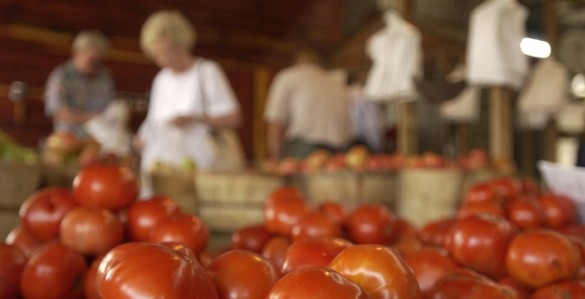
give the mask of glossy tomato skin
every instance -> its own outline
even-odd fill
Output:
[[[515,225],[519,228],[523,230],[535,229],[541,227],[544,223],[544,211],[539,201],[532,197],[524,197],[512,201],[508,204],[507,209],[507,214],[506,218]]]
[[[302,217],[309,213],[310,209],[304,199],[297,197],[271,197],[266,202],[264,206],[264,217],[266,229],[272,234],[279,234],[285,236],[290,236],[293,226],[297,224]]]
[[[243,228],[233,233],[231,237],[232,245],[233,249],[242,249],[251,251],[257,253],[261,253],[266,244],[268,243],[271,238],[270,234],[262,224],[258,226],[252,226]]]
[[[506,277],[501,279],[497,281],[498,284],[509,287],[515,291],[518,299],[528,299],[532,293],[532,290],[527,286],[508,276]]]
[[[488,214],[475,214],[459,220],[451,230],[449,238],[450,242],[449,246],[449,250],[455,260],[470,268],[488,276],[496,278],[503,277],[506,273],[506,253],[510,244],[518,232],[516,227],[511,224],[505,219],[501,217]]]
[[[535,288],[542,287],[550,283],[561,280],[575,278],[582,264],[582,257],[581,250],[578,245],[565,236],[553,231],[547,230],[533,230],[524,233],[516,237],[509,247],[506,259],[506,265],[509,272],[512,277],[522,283]]]
[[[396,237],[394,242],[392,245],[402,256],[406,256],[417,252],[423,248],[424,246],[423,242],[420,239],[418,230],[411,223],[406,220],[402,219],[397,219],[396,226]]]
[[[131,204],[126,211],[128,234],[130,239],[134,241],[147,241],[150,233],[160,222],[169,217],[177,215],[181,213],[181,210],[176,201],[169,197],[165,196],[156,196],[149,199],[137,201]]]
[[[184,244],[196,254],[202,252],[207,246],[209,239],[209,231],[206,225],[199,217],[192,215],[187,215],[183,214],[168,218],[159,223],[152,231],[149,238],[149,242],[175,242]]]
[[[126,243],[113,249],[107,254],[99,265],[96,280],[96,286],[100,295],[105,299],[110,298],[123,299],[146,298],[201,298],[218,299],[217,293],[209,275],[206,271],[196,260],[195,256],[190,249],[178,244]]]
[[[344,223],[348,214],[347,210],[341,203],[331,201],[327,201],[320,204],[317,209],[321,212],[325,214],[334,222],[341,225]]]
[[[286,258],[283,264],[281,271],[284,274],[288,273],[294,270],[309,267],[328,266],[337,255],[347,247],[352,245],[349,241],[340,238],[322,237],[323,238],[304,239],[293,242],[288,249],[286,254]]]
[[[468,204],[471,203],[477,203],[494,202],[500,200],[497,194],[495,188],[488,182],[480,183],[473,186],[468,190],[464,198],[464,203]]]
[[[14,245],[26,255],[24,256],[30,257],[36,249],[42,245],[42,242],[34,237],[21,226],[18,226],[10,232],[6,238],[5,243],[9,245]]]
[[[557,230],[561,233],[569,236],[573,236],[585,240],[585,224],[577,223],[573,224],[571,224],[563,227]]]
[[[292,240],[294,241],[306,238],[331,237],[341,237],[341,226],[337,223],[332,220],[324,213],[315,211],[316,212],[311,212],[303,216],[299,221],[299,222],[292,227],[291,234]]]
[[[93,165],[85,168],[78,173],[74,180],[73,187],[73,193],[78,202],[84,205],[117,211],[125,208],[132,204],[137,198],[138,194],[138,183],[132,171],[128,168],[110,165]]]
[[[102,257],[96,258],[91,264],[85,276],[83,283],[83,287],[84,299],[102,299],[98,292],[96,285],[96,279],[99,265],[103,259],[103,255]]]
[[[61,242],[67,246],[86,256],[98,256],[106,254],[112,248],[123,242],[124,238],[124,227],[117,215],[109,210],[99,208],[84,206],[79,206],[67,212],[61,224],[60,235]]]
[[[539,196],[539,201],[542,206],[544,210],[545,222],[546,226],[554,229],[558,229],[563,227],[574,222],[576,218],[576,207],[573,201],[569,198],[565,196],[546,193]]]
[[[21,206],[19,212],[21,226],[28,232],[38,240],[43,241],[58,237],[60,225],[63,218],[68,211],[77,205],[72,193],[68,190],[63,188],[48,188],[37,192],[30,196]]]
[[[552,284],[537,290],[529,299],[568,299],[585,298],[585,281],[570,280]]]
[[[20,289],[19,285],[22,271],[26,262],[26,257],[16,246],[0,243],[0,298],[11,299],[19,299]]]
[[[56,241],[50,241],[35,251],[33,255],[27,262],[22,273],[20,287],[21,293],[25,299],[75,299],[82,298],[82,281],[86,271],[87,267],[85,260],[80,254]]]
[[[507,286],[500,285],[489,279],[478,274],[459,272],[455,272],[441,278],[433,288],[427,298],[432,299],[515,299],[519,299],[515,290]]]
[[[250,251],[238,250],[231,250],[217,257],[207,268],[217,289],[219,298],[224,299],[236,298],[241,299],[246,299],[265,298],[270,289],[277,281],[279,276],[271,263],[259,255]]]
[[[302,192],[299,188],[291,186],[284,186],[276,189],[270,194],[268,199],[266,200],[269,202],[276,200],[278,200],[284,198],[294,198],[301,199],[305,198]]]
[[[369,299],[365,291],[356,284],[337,272],[323,267],[311,267],[293,271],[281,279],[273,286],[266,298],[267,299],[296,299],[300,298],[323,299]]]
[[[415,275],[402,258],[394,251],[384,246],[378,245],[368,244],[366,245],[355,245],[348,247],[339,253],[331,263],[330,268],[342,274],[363,288],[371,299],[402,298],[421,298],[421,292]]]
[[[384,205],[367,204],[361,206],[356,209],[349,215],[345,224],[350,240],[358,244],[390,244],[396,236],[396,218]]]
[[[274,237],[269,240],[265,246],[262,251],[262,256],[268,260],[271,261],[278,273],[280,273],[286,259],[287,253],[290,246],[291,242],[288,238],[282,237]]]
[[[440,220],[426,224],[420,231],[419,235],[424,244],[431,246],[444,246],[446,237],[449,233],[452,227],[455,225],[456,221],[457,220],[449,218],[447,219]]]
[[[521,191],[522,186],[521,182],[511,178],[502,177],[502,178],[493,179],[489,183],[496,193],[499,196],[505,201],[509,201],[515,199]]]
[[[404,257],[406,263],[413,271],[416,277],[422,293],[424,299],[427,295],[428,296],[434,285],[442,278],[458,267],[458,265],[448,254],[447,250],[436,248],[425,248]]]
[[[471,202],[470,203],[466,203],[461,206],[457,212],[457,219],[462,219],[472,215],[479,214],[489,214],[501,217],[505,217],[505,209],[502,202]]]

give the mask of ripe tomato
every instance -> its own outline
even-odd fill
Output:
[[[539,201],[543,208],[545,213],[545,225],[551,228],[557,229],[572,223],[576,220],[576,207],[573,201],[569,198],[565,196],[559,195],[554,195],[549,193],[545,193],[539,197]]]
[[[147,243],[125,243],[110,251],[99,265],[96,281],[96,286],[100,295],[104,298],[131,299],[138,298],[201,298],[218,299],[217,293],[209,275],[206,271],[197,261],[193,253],[185,247],[180,245]]]
[[[233,233],[231,237],[232,245],[233,249],[242,249],[251,251],[257,253],[261,253],[266,244],[268,243],[271,238],[270,234],[268,232],[264,226],[260,225],[261,226],[252,226],[241,229]]]
[[[373,245],[356,245],[348,247],[338,254],[336,258],[331,262],[330,267],[348,278],[363,288],[370,298],[378,299],[393,298],[420,298],[420,289],[415,275],[405,262],[397,253],[390,249],[381,245]]]
[[[103,259],[103,257],[99,257],[94,260],[86,273],[83,283],[83,287],[84,299],[102,299],[98,292],[96,285],[96,279],[99,265]]]
[[[406,263],[413,271],[416,277],[422,293],[423,297],[428,296],[434,285],[443,277],[459,266],[457,264],[452,258],[450,258],[447,251],[442,249],[426,248],[411,254],[404,258]]]
[[[43,244],[20,226],[18,226],[10,232],[6,238],[5,243],[9,245],[13,245],[17,247],[20,251],[24,253],[26,257],[30,257],[35,250]]]
[[[507,214],[506,218],[520,229],[525,230],[533,229],[538,228],[542,226],[544,222],[544,211],[542,207],[539,202],[533,197],[519,197],[519,198],[510,202],[507,207]]]
[[[25,299],[74,299],[81,298],[82,294],[82,283],[87,267],[85,260],[80,254],[56,241],[50,241],[37,249],[27,262],[22,273],[20,287],[21,293]]]
[[[278,275],[273,266],[270,262],[259,255],[250,251],[238,250],[232,250],[219,256],[209,265],[208,270],[217,289],[219,297],[227,299],[231,298],[246,299],[265,298],[268,292],[278,279]]]
[[[396,235],[396,218],[386,207],[382,205],[367,204],[359,207],[349,215],[345,224],[350,238],[354,242],[360,244],[390,244],[394,239]]]
[[[537,184],[534,180],[530,179],[521,179],[520,183],[521,187],[521,189],[520,193],[523,194],[537,196],[540,192],[539,188]]]
[[[517,229],[505,219],[501,217],[488,214],[478,214],[469,216],[458,221],[452,229],[449,238],[450,242],[449,246],[449,250],[455,260],[472,269],[489,276],[498,278],[506,275],[506,269],[505,265],[508,246],[517,233]]]
[[[570,280],[568,281],[560,282],[549,285],[537,290],[529,299],[570,299],[585,298],[585,281]]]
[[[505,210],[503,204],[500,202],[472,202],[470,203],[466,203],[462,205],[459,209],[457,213],[457,219],[462,219],[475,214],[489,214],[497,216],[504,217],[505,215]]]
[[[282,267],[282,273],[285,274],[297,269],[309,267],[322,266],[328,266],[331,262],[342,250],[351,245],[349,241],[339,238],[323,237],[319,238],[303,239],[292,243],[287,251],[286,258]]]
[[[302,192],[299,188],[291,186],[284,186],[278,188],[272,192],[267,200],[267,201],[271,202],[269,201],[279,200],[283,198],[293,198],[304,199],[304,196]]]
[[[464,204],[476,203],[495,202],[500,200],[495,190],[489,182],[484,183],[480,183],[473,186],[468,190],[464,198]]]
[[[328,216],[332,221],[338,224],[342,225],[345,221],[348,214],[346,208],[341,204],[337,202],[329,201],[321,203],[318,207],[318,211],[322,212]]]
[[[414,253],[423,248],[423,242],[420,240],[418,232],[414,225],[407,221],[403,219],[397,219],[396,226],[396,239],[394,242],[393,247],[403,256],[405,256]]]
[[[521,188],[522,186],[520,182],[514,179],[502,177],[503,178],[493,179],[489,183],[496,193],[499,196],[505,201],[509,201],[515,199],[518,194],[520,194]]]
[[[577,223],[573,224],[571,224],[558,229],[559,232],[564,234],[567,235],[576,237],[581,239],[585,239],[585,224]]]
[[[60,224],[63,218],[68,211],[77,205],[76,201],[69,190],[62,188],[48,188],[35,193],[26,199],[26,200],[21,206],[19,211],[21,226],[28,232],[37,239],[43,241],[58,237]]]
[[[341,237],[341,229],[340,225],[331,220],[327,215],[321,212],[315,211],[316,212],[311,212],[305,215],[300,219],[298,223],[294,225],[291,231],[291,236],[294,241],[299,240],[305,238],[328,237]]]
[[[290,247],[291,243],[288,238],[280,237],[275,237],[270,239],[265,246],[262,251],[262,256],[270,261],[271,261],[278,273],[280,273],[285,261],[289,247]]]
[[[428,298],[433,299],[514,299],[518,299],[518,297],[515,290],[507,286],[498,284],[487,278],[475,273],[467,273],[462,271],[458,271],[447,275],[438,281],[430,292]]]
[[[20,291],[19,285],[22,271],[26,262],[26,257],[16,246],[4,244],[0,244],[0,298],[11,299],[19,299]]]
[[[369,298],[362,288],[342,275],[330,269],[319,267],[313,267],[296,270],[287,275],[278,281],[272,288],[265,299],[295,299],[300,298],[323,299],[367,299]]]
[[[455,219],[448,218],[448,219],[439,220],[434,222],[430,222],[423,227],[420,232],[420,238],[426,245],[433,246],[444,246],[446,237],[456,222]]]
[[[131,240],[136,241],[147,241],[152,230],[155,227],[163,220],[171,216],[179,215],[182,212],[178,204],[172,198],[165,196],[156,196],[147,200],[142,200],[132,203],[126,211],[128,233]]]
[[[209,240],[209,232],[207,227],[199,217],[192,215],[177,215],[166,219],[159,223],[152,231],[149,238],[149,242],[175,242],[183,244],[197,254],[205,249]]]
[[[529,299],[532,292],[530,288],[514,279],[508,276],[498,281],[498,284],[509,287],[515,291],[518,299]]]
[[[515,238],[509,247],[506,259],[507,268],[511,276],[520,282],[532,287],[538,288],[559,280],[574,278],[577,274],[582,263],[581,249],[576,244],[566,237],[556,232],[547,230],[532,230],[519,235]]]
[[[138,193],[138,186],[136,178],[130,169],[123,167],[108,165],[97,165],[87,167],[82,170],[76,175],[73,185],[73,192],[78,202],[85,205],[117,211],[126,208],[136,200]]]
[[[86,206],[79,206],[69,211],[65,216],[61,224],[60,237],[62,243],[83,255],[92,256],[98,256],[106,254],[108,251],[122,242],[124,238],[124,227],[117,215],[109,210]]]
[[[209,250],[205,250],[197,254],[197,261],[205,268],[207,268],[215,258],[215,256]]]
[[[264,216],[266,229],[271,233],[289,236],[294,225],[296,225],[302,217],[308,213],[310,209],[307,203],[302,198],[294,197],[271,197],[266,202],[264,206]]]

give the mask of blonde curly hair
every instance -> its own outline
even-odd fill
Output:
[[[142,50],[149,56],[154,45],[162,40],[170,42],[175,46],[185,49],[190,50],[194,47],[196,40],[196,32],[192,24],[184,15],[177,11],[173,10],[164,10],[153,13],[149,16],[143,25],[141,31],[140,42]]]

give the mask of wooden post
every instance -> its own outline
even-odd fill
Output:
[[[471,148],[471,124],[467,123],[456,123],[455,126],[455,156],[460,157],[468,153]]]
[[[416,102],[412,101],[408,102],[399,104],[398,130],[397,134],[398,144],[398,152],[405,155],[416,154],[418,151],[418,136],[417,127],[416,106]]]
[[[492,158],[498,160],[507,160],[511,161],[513,157],[513,132],[512,99],[510,91],[503,87],[490,87],[489,110],[489,122],[490,152]]]
[[[558,129],[555,120],[551,119],[547,124],[544,130],[544,141],[543,149],[544,147],[543,159],[550,162],[556,162],[557,152]]]
[[[557,10],[556,6],[558,1],[554,0],[544,0],[544,30],[547,36],[548,41],[551,45],[551,49],[554,49],[558,33]],[[558,136],[558,131],[556,123],[553,118],[548,122],[544,131],[543,146],[544,150],[543,159],[547,161],[554,162],[556,161],[556,151]]]
[[[521,153],[520,160],[520,166],[522,174],[527,177],[535,177],[536,154],[535,147],[535,132],[530,129],[524,129],[521,133],[521,142],[520,149]]]
[[[267,157],[266,148],[266,125],[264,121],[264,113],[270,81],[270,73],[268,69],[262,68],[257,68],[254,72],[254,91],[253,122],[253,157],[257,159],[264,159]]]

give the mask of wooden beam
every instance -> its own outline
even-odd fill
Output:
[[[489,126],[490,130],[489,134],[490,140],[490,150],[492,158],[496,160],[512,160],[513,156],[513,119],[512,108],[513,100],[510,91],[503,87],[490,87],[489,112]]]
[[[266,131],[266,126],[264,120],[264,114],[271,77],[269,69],[263,68],[259,68],[254,71],[254,101],[253,108],[254,106],[253,117],[253,147],[254,157],[259,160],[267,158]]]
[[[418,154],[418,136],[417,123],[416,102],[411,101],[409,102],[399,104],[399,116],[397,128],[397,144],[398,152],[405,155]]]

